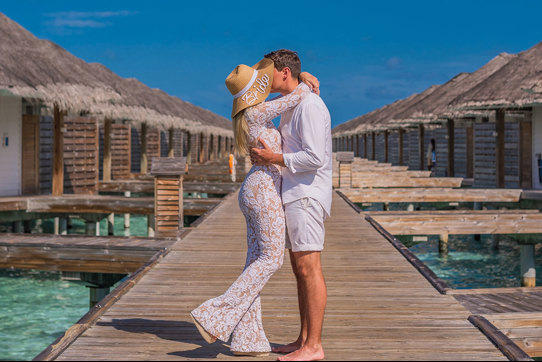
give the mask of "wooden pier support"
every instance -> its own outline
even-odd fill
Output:
[[[62,235],[67,235],[68,233],[67,228],[68,230],[68,218],[64,217],[60,217],[59,224],[59,234]]]
[[[94,307],[95,305],[108,295],[112,286],[113,286],[125,276],[124,274],[116,274],[94,273],[89,273],[85,272],[80,274],[80,278],[83,283],[88,287],[90,292],[89,305],[90,308]]]
[[[96,222],[94,221],[87,221],[89,220],[85,221],[85,230],[86,230],[85,234],[91,236],[95,236],[96,234]]]
[[[130,236],[130,215],[129,213],[125,213],[124,216],[124,236]],[[124,194],[124,196],[128,198],[131,197],[131,193],[130,191],[126,191]]]
[[[448,256],[449,248],[449,244],[448,246],[449,240],[449,235],[447,234],[441,234],[439,238],[439,255],[442,257],[446,257]]]
[[[155,218],[154,214],[150,214],[152,215],[147,215],[147,231],[148,237],[155,237]]]
[[[154,158],[152,165],[151,173],[155,178],[155,195],[154,199],[155,203],[155,229],[157,237],[179,237],[184,224],[183,201],[183,176],[185,172],[186,158]]]
[[[60,222],[60,218],[59,217],[55,217],[54,219],[54,223],[53,234],[55,235],[59,235]]]
[[[535,256],[535,244],[528,244],[526,245],[520,245],[520,253],[521,275],[521,283],[522,287],[536,287],[536,279]]]
[[[480,202],[474,202],[473,206],[473,210],[480,211],[478,210],[482,210],[482,203]],[[480,241],[481,239],[481,235],[479,234],[475,234],[474,237],[475,241]]]
[[[114,223],[115,215],[114,213],[110,213],[107,217],[107,225],[108,235],[112,236],[113,234],[114,236]]]
[[[16,233],[22,233],[24,232],[24,228],[23,221],[17,221],[13,222],[13,232]]]

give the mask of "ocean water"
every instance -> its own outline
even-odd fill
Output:
[[[89,290],[81,285],[60,280],[60,273],[53,272],[23,271],[13,271],[0,269],[0,331],[0,360],[30,360],[60,336],[68,328],[80,319],[89,310]]]
[[[438,237],[431,236],[427,242],[414,244],[410,243],[404,237],[398,238],[403,240],[405,245],[440,278],[447,282],[450,287],[454,289],[521,287],[520,268],[520,248],[513,236],[501,236],[498,247],[493,247],[492,236],[482,235],[480,241],[475,240],[473,235],[450,235],[449,240],[449,252],[447,257],[440,256],[438,252]],[[538,244],[535,248],[538,285],[542,285],[541,281],[542,271],[542,244]]]
[[[61,280],[61,274],[56,272],[12,270],[0,269],[0,326],[0,360],[30,360],[58,338],[67,329],[79,320],[89,309],[89,289],[80,284]],[[131,215],[131,235],[147,236],[147,217],[140,215]],[[73,219],[68,234],[85,234],[85,221],[78,219]],[[124,215],[115,215],[114,229],[115,235],[124,235]],[[43,230],[47,233],[53,233],[53,219],[43,221]],[[101,235],[107,235],[106,220],[100,222]]]

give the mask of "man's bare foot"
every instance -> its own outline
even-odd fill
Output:
[[[324,351],[321,345],[320,346],[311,348],[307,346],[304,346],[300,349],[296,351],[285,356],[279,357],[277,361],[316,361],[325,359]]]
[[[289,354],[298,350],[303,346],[303,342],[299,340],[289,344],[276,347],[272,347],[272,351],[273,353],[282,354]]]

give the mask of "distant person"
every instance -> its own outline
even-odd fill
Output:
[[[236,182],[236,167],[237,163],[235,155],[233,149],[230,151],[229,158],[229,171],[231,179],[232,182]]]
[[[218,339],[226,342],[232,337],[230,349],[235,355],[262,356],[268,355],[271,348],[262,326],[260,293],[271,276],[282,266],[285,246],[285,218],[281,195],[282,179],[281,167],[270,164],[252,166],[239,192],[239,205],[247,221],[247,240],[248,248],[245,269],[239,277],[223,295],[206,301],[190,313],[199,331],[207,342],[211,343]],[[254,66],[238,65],[226,79],[226,85],[234,98],[232,114],[235,140],[235,150],[242,155],[246,155],[260,141],[276,154],[282,154],[282,140],[279,132],[272,122],[274,118],[294,108],[311,95],[311,88],[303,83],[299,84],[298,78],[312,84],[317,84],[317,80],[307,73],[292,75],[291,67],[278,69],[274,61],[266,57]],[[271,92],[282,92],[284,96],[271,101],[263,102]],[[290,87],[286,92],[286,82]]]
[[[436,166],[437,159],[436,156],[436,143],[435,139],[431,139],[430,143],[428,146],[427,155],[426,153],[427,160],[428,170],[432,171]]]

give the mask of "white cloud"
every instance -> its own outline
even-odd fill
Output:
[[[122,11],[85,12],[79,12],[75,11],[51,13],[46,15],[51,19],[45,23],[59,30],[93,28],[100,28],[109,26],[113,24],[108,19],[135,15],[137,13],[135,12],[124,10]]]

